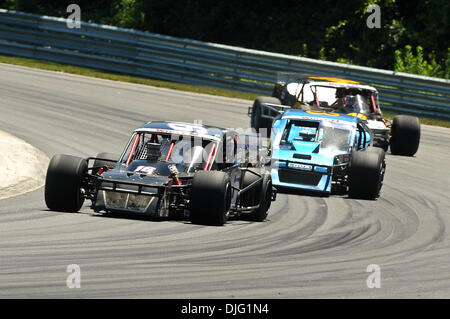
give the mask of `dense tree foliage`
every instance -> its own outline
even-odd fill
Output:
[[[449,78],[450,70],[450,28],[449,24],[450,8],[450,0],[373,0],[369,1],[353,0],[344,1],[330,0],[263,0],[244,1],[240,0],[214,1],[206,0],[173,0],[169,1],[153,0],[46,0],[0,0],[0,7],[21,11],[54,16],[67,17],[66,8],[69,3],[77,3],[81,8],[82,20],[131,28],[169,35],[263,50],[356,64],[360,65]],[[381,9],[381,28],[370,28],[365,24],[371,13],[366,10],[370,4],[378,4]]]

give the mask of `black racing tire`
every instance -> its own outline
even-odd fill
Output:
[[[261,183],[257,183],[255,187],[244,193],[240,196],[240,201],[242,206],[248,207],[252,206],[256,206],[259,202],[261,194],[260,193]],[[258,175],[252,173],[248,171],[243,171],[241,179],[240,188],[243,189],[259,179]]]
[[[223,226],[228,220],[228,215],[231,205],[231,185],[229,177],[226,173],[219,171],[198,171],[194,176],[191,189],[190,206],[190,216],[193,223]]]
[[[83,179],[87,172],[88,165],[86,160],[78,157],[58,154],[54,156],[50,162],[47,172],[45,187],[45,201],[48,208],[55,211],[76,212],[80,209],[84,202],[84,197],[80,190],[83,186]]]
[[[405,115],[399,115],[394,118],[391,129],[391,134],[390,145],[391,153],[395,155],[412,156],[417,152],[419,146],[420,140],[420,123],[418,118],[413,116]]]
[[[254,188],[242,194],[241,199],[241,205],[246,207],[255,206],[259,204],[260,206],[259,208],[251,213],[252,220],[260,222],[264,221],[266,218],[271,204],[272,186],[272,181],[271,177],[269,173],[263,174],[263,178],[262,182],[257,183]],[[248,171],[244,171],[241,181],[241,190],[259,179],[260,177]]]
[[[276,104],[281,104],[281,102],[278,98],[266,96],[261,96],[256,98],[253,105],[252,110],[251,122],[251,126],[258,132],[262,129],[266,129],[267,137],[271,137],[270,136],[272,125],[272,119],[261,118],[262,111],[261,104],[265,103]]]
[[[352,198],[369,199],[374,200],[379,196],[383,182],[386,165],[385,162],[385,153],[383,149],[374,147],[371,147],[364,151],[353,152],[351,162],[349,169],[349,196]]]
[[[98,159],[94,160],[92,172],[93,175],[95,175],[101,167],[105,166],[105,165],[111,168],[114,166],[119,159],[120,156],[115,154],[103,152],[96,155],[97,158],[101,158],[108,159],[108,161],[100,160]]]
[[[266,173],[263,175],[263,179],[261,188],[260,199],[259,203],[260,205],[259,209],[255,210],[252,215],[254,221],[261,222],[263,221],[267,218],[268,212],[269,209],[271,205],[272,189],[272,181],[270,173]]]

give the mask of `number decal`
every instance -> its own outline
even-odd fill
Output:
[[[360,118],[360,119],[367,120],[367,116],[363,114],[359,113],[348,113],[347,115]]]
[[[156,169],[155,167],[147,166],[138,166],[134,171],[134,172],[139,173],[152,174]]]
[[[340,116],[340,114],[331,112],[330,113],[321,111],[310,110],[306,110],[307,113],[317,115],[323,115],[336,116]]]

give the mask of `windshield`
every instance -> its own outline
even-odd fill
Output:
[[[167,164],[175,164],[177,168],[180,172],[193,172],[204,169],[209,167],[215,154],[216,142],[207,139],[185,135],[176,135],[178,136],[149,132],[141,132],[133,134],[125,150],[121,159],[121,168],[124,169],[156,175],[168,175],[168,171]],[[149,166],[154,168],[148,168]]]
[[[337,99],[336,104],[336,109],[340,110],[344,113],[359,113],[367,115],[371,114],[371,108],[370,108],[368,99],[358,93],[357,95],[348,95],[341,98]]]
[[[322,122],[319,134],[321,141],[321,149],[326,149],[330,151],[348,151],[351,146],[353,141],[352,134],[353,131],[350,125],[337,125],[326,122]]]
[[[370,115],[374,114],[374,108],[372,104],[375,103],[376,98],[372,94],[370,91],[356,88],[348,88],[313,85],[305,85],[303,96],[304,102],[312,106],[317,106],[317,100],[320,104],[320,108],[329,111],[348,114],[349,113],[360,113],[366,115]]]
[[[294,120],[289,120],[287,122],[281,138],[280,145],[291,144],[295,141],[301,141],[316,142],[318,138],[319,122],[310,121]]]
[[[280,141],[280,149],[284,149],[291,150],[295,149],[295,142],[303,142],[320,143],[320,149],[327,149],[339,151],[346,151],[351,147],[353,139],[352,136],[353,128],[350,123],[341,123],[331,122],[327,120],[316,121],[300,120],[288,119]]]

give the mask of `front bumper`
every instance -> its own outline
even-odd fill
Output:
[[[276,167],[278,168],[272,168],[271,171],[272,182],[274,186],[284,187],[294,189],[318,192],[325,193],[331,193],[331,187],[332,177],[330,169],[327,169],[327,172],[318,172],[313,170],[311,171],[305,171],[296,169],[286,168]]]
[[[172,191],[186,187],[186,185],[172,185],[170,186],[158,184],[149,184],[137,183],[133,181],[106,179],[98,179],[95,194],[92,200],[92,209],[97,212],[101,211],[112,212],[125,212],[143,214],[154,217],[169,217],[169,204],[167,199],[169,190]]]
[[[138,195],[130,193],[112,191],[108,190],[99,190],[95,198],[92,203],[92,208],[96,211],[119,212],[126,212],[143,214],[156,217],[162,217],[166,214],[161,214],[161,207],[162,197],[157,195]]]

